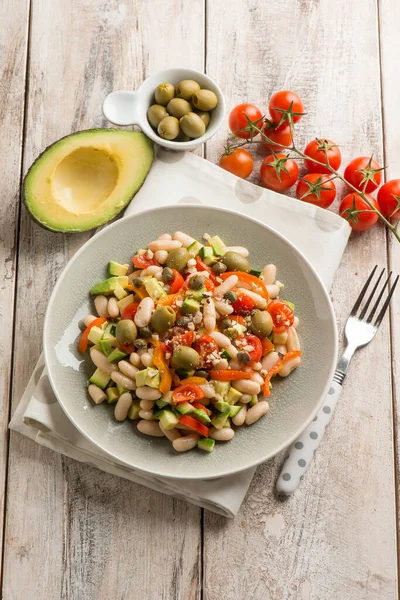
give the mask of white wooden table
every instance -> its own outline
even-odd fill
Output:
[[[53,453],[16,434],[9,436],[7,426],[40,353],[43,318],[50,293],[64,264],[91,234],[61,235],[43,230],[33,223],[19,201],[20,180],[33,160],[49,143],[75,130],[105,125],[100,108],[105,95],[115,89],[134,89],[148,74],[170,66],[184,65],[204,70],[221,84],[229,107],[246,100],[266,107],[269,95],[278,89],[293,88],[302,97],[308,113],[298,128],[301,145],[316,136],[330,137],[341,145],[344,159],[371,153],[388,166],[386,176],[400,177],[400,128],[398,70],[400,55],[400,3],[393,0],[93,0],[2,0],[0,7],[0,151],[2,178],[0,212],[0,269],[1,363],[0,461],[1,541],[3,552],[2,589],[5,600],[177,600],[393,600],[398,597],[396,533],[398,389],[395,370],[400,358],[400,293],[393,303],[392,311],[372,345],[356,356],[337,413],[311,468],[296,495],[284,502],[274,497],[274,482],[283,460],[282,454],[259,469],[238,518],[230,521]],[[375,263],[400,271],[400,249],[380,226],[366,234],[352,237],[331,293],[341,328],[353,298]],[[206,158],[217,161],[226,136],[223,128],[204,150]]]

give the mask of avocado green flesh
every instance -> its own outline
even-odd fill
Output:
[[[35,161],[26,175],[23,188],[25,203],[32,217],[41,225],[54,231],[75,232],[92,229],[113,219],[129,202],[141,186],[151,166],[154,154],[152,143],[144,134],[134,131],[107,129],[93,129],[78,132],[63,138],[47,148]]]

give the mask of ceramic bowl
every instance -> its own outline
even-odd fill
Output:
[[[289,445],[313,419],[329,387],[334,371],[337,353],[337,334],[334,314],[329,297],[320,279],[307,260],[289,241],[267,226],[255,220],[230,211],[203,206],[180,205],[154,209],[122,219],[99,232],[80,249],[66,267],[53,291],[46,315],[44,329],[44,354],[51,384],[62,407],[73,424],[91,441],[114,459],[128,466],[157,476],[187,479],[203,479],[216,478],[244,470],[267,460]],[[95,369],[88,355],[80,355],[77,348],[84,315],[94,312],[93,300],[87,292],[94,283],[107,277],[107,266],[110,259],[126,264],[135,252],[163,233],[181,230],[200,240],[205,232],[219,235],[227,245],[248,246],[252,267],[261,269],[267,263],[275,263],[278,268],[278,278],[285,284],[284,297],[295,304],[300,323],[298,331],[302,346],[303,355],[301,367],[285,379],[275,378],[270,399],[270,412],[253,425],[240,427],[231,441],[217,444],[212,454],[196,450],[182,454],[176,453],[167,439],[147,437],[139,433],[135,423],[130,421],[119,423],[114,420],[112,407],[106,403],[94,406],[87,393],[87,381]]]
[[[119,126],[138,125],[149,138],[159,145],[176,151],[191,150],[206,142],[217,132],[223,121],[225,110],[225,102],[220,88],[210,77],[194,69],[182,68],[172,68],[157,73],[147,78],[136,91],[114,91],[106,97],[103,104],[103,113],[106,119]],[[185,79],[192,79],[198,82],[202,88],[211,90],[217,95],[218,104],[211,114],[211,119],[204,135],[196,139],[185,142],[170,141],[161,138],[151,126],[147,118],[147,110],[154,102],[154,92],[159,83],[169,82],[175,85]]]

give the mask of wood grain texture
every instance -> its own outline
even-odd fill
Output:
[[[339,406],[314,462],[294,496],[283,502],[274,496],[273,487],[283,461],[282,455],[260,468],[236,521],[227,522],[215,515],[205,512],[205,592],[207,600],[245,598],[256,600],[393,600],[396,596],[396,557],[389,335],[387,320],[372,345],[356,354]],[[267,3],[248,1],[234,4],[221,0],[208,5],[207,72],[218,80],[226,95],[228,108],[245,99],[266,108],[269,95],[279,89],[295,89],[304,101],[307,113],[298,128],[297,140],[301,149],[313,136],[329,137],[341,145],[345,164],[353,156],[372,153],[380,159],[382,155],[382,136],[377,12],[374,0],[361,3],[342,0],[332,3],[306,1],[281,3],[275,0]],[[385,233],[381,226],[366,235],[352,236],[337,276],[332,295],[341,331],[357,292],[374,264],[386,264]],[[215,162],[223,149],[223,130],[208,146],[207,156]]]
[[[22,599],[29,588],[31,600],[153,598],[195,599],[199,597],[200,545],[200,510],[45,450],[16,434],[11,436],[3,592],[7,599]],[[77,0],[71,3],[60,0],[33,0],[27,122],[24,155],[24,171],[44,147],[74,130],[104,125],[100,107],[105,95],[114,89],[134,89],[150,72],[181,63],[201,69],[203,65],[204,22],[203,1],[183,3],[179,0],[145,1]],[[24,210],[22,216],[19,251],[19,275],[14,356],[13,407],[18,402],[41,350],[43,317],[52,288],[63,266],[90,234],[63,235],[43,230],[33,223]]]

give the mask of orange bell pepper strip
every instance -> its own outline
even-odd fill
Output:
[[[264,397],[270,397],[270,381],[272,377],[278,374],[285,362],[291,359],[296,357],[301,356],[301,351],[290,351],[284,355],[282,359],[278,360],[276,364],[269,370],[265,378],[263,386],[263,393]]]
[[[172,383],[172,377],[166,361],[160,344],[156,343],[153,355],[153,362],[159,371],[160,372],[161,380],[159,388],[160,392],[164,394],[170,391]]]
[[[251,379],[252,375],[252,372],[247,372],[235,370],[211,370],[210,375],[211,379],[218,381],[234,381],[242,379]]]
[[[209,437],[209,431],[207,427],[188,415],[184,415],[179,418],[179,422],[196,431],[205,437]]]
[[[126,287],[129,291],[133,291],[140,299],[142,299],[148,296],[148,295],[144,286],[138,287],[133,284],[128,284]]]
[[[251,284],[254,284],[261,289],[261,295],[268,301],[269,297],[268,291],[263,281],[257,277],[241,271],[228,271],[218,276],[223,280],[227,279],[230,275],[236,275],[240,281]]]
[[[88,342],[88,336],[92,327],[102,325],[105,321],[106,323],[107,319],[103,317],[100,317],[91,322],[82,334],[79,344],[78,348],[79,352],[83,353],[87,350]]]
[[[196,376],[192,376],[185,379],[181,380],[180,385],[188,384],[203,385],[207,384],[207,380],[205,378]]]
[[[275,346],[274,345],[268,338],[263,338],[261,339],[262,349],[262,356],[264,356],[268,354],[269,352],[273,351]]]

